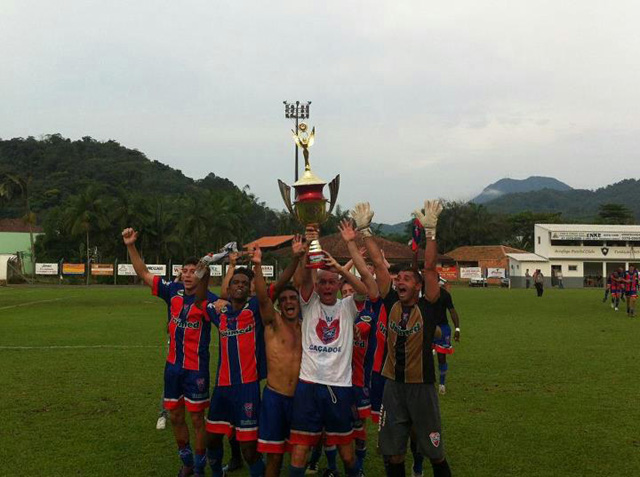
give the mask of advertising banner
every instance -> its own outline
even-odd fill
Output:
[[[481,279],[482,277],[482,269],[479,267],[460,267],[460,278],[467,279]]]
[[[551,240],[586,241],[612,240],[619,241],[640,241],[640,232],[595,232],[573,231],[553,231],[551,234]]]
[[[446,280],[455,280],[458,278],[457,267],[453,266],[445,266],[441,267],[437,267],[437,270],[440,275],[440,277]]]
[[[118,268],[117,272],[118,276],[135,276],[136,274],[132,264],[118,264]]]
[[[182,264],[173,264],[172,267],[172,272],[171,276],[175,277],[176,276],[180,273],[182,268]]]
[[[262,272],[264,277],[274,277],[274,266],[270,265],[262,265]]]
[[[63,263],[62,271],[64,275],[84,275],[85,271],[85,264]]]
[[[166,275],[167,267],[165,264],[146,264],[147,268],[152,274],[160,276],[164,276]]]
[[[114,272],[114,268],[113,264],[103,264],[91,263],[91,274],[98,276],[113,276]]]
[[[505,273],[505,269],[503,268],[487,268],[487,278],[505,278],[506,274]]]
[[[36,267],[35,271],[37,275],[58,275],[58,263],[36,263]]]
[[[210,272],[210,276],[218,277],[222,276],[222,265],[211,265],[209,266]],[[181,272],[182,266],[181,264],[173,264],[172,267],[172,276],[175,277]]]

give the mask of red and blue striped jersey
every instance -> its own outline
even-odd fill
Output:
[[[152,294],[161,298],[167,303],[169,311],[168,331],[169,335],[169,351],[167,357],[167,362],[187,370],[208,371],[210,357],[209,348],[211,333],[211,323],[204,304],[200,309],[194,303],[196,295],[186,295],[183,284],[164,280],[156,275],[153,282]],[[217,296],[209,292],[208,300],[213,301],[217,300]]]
[[[374,301],[366,300],[363,308],[355,319],[354,325],[359,332],[354,333],[353,346],[352,369],[352,384],[355,386],[365,387],[370,387],[371,374],[378,339],[376,334],[378,321],[381,311],[384,309],[382,297]]]
[[[634,269],[633,272],[627,270],[624,275],[624,279],[629,281],[628,283],[624,283],[627,292],[637,293],[638,291],[639,273],[637,269]]]
[[[207,306],[207,311],[212,322],[219,328],[219,355],[216,382],[217,386],[227,386],[254,382],[266,378],[266,358],[264,340],[264,331],[257,298],[252,296],[241,310],[235,310],[230,304],[221,309],[220,313],[217,313],[212,303]]]
[[[387,329],[388,323],[387,310],[384,304],[384,300],[380,300],[383,302],[380,309],[375,333],[376,337],[376,346],[373,361],[373,372],[380,374],[386,357],[386,349]]]

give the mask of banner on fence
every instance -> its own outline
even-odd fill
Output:
[[[505,269],[503,268],[487,268],[487,278],[505,278]]]
[[[85,271],[85,264],[81,263],[82,264],[68,263],[63,263],[62,271],[64,275],[84,275]]]
[[[160,276],[166,276],[167,266],[163,264],[146,264],[147,268],[152,274]]]
[[[262,265],[262,273],[264,277],[274,277],[274,266],[272,265]]]
[[[114,272],[114,268],[113,264],[107,264],[91,263],[91,274],[97,276],[113,276]]]
[[[36,267],[35,271],[37,275],[58,275],[58,269],[59,271],[58,263],[36,263]]]
[[[135,276],[136,274],[132,264],[118,264],[118,267],[117,272],[118,276]]]
[[[482,269],[479,267],[460,267],[460,278],[467,279],[481,279],[482,277]]]
[[[437,270],[440,275],[440,277],[446,280],[455,280],[458,278],[457,269],[455,266],[444,266],[440,267],[437,267]]]
[[[223,276],[222,275],[222,265],[211,265],[209,266],[210,272],[210,276],[217,277]],[[172,267],[172,276],[175,277],[181,272],[182,266],[181,264],[173,264]]]

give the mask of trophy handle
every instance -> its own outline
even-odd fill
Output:
[[[335,205],[336,205],[337,199],[340,183],[340,176],[339,174],[329,183],[330,197],[330,207],[327,214],[331,214],[332,210],[333,210]]]
[[[284,202],[286,207],[290,214],[295,215],[291,201],[291,188],[281,180],[278,180],[278,183],[282,198]]]

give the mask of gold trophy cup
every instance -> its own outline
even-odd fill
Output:
[[[303,226],[324,223],[331,213],[336,203],[339,189],[340,175],[337,175],[329,184],[330,202],[323,195],[323,188],[327,183],[315,175],[311,170],[309,160],[309,148],[313,145],[315,138],[315,128],[309,133],[306,123],[301,123],[298,127],[298,131],[292,131],[295,142],[303,151],[305,162],[305,171],[302,177],[292,185],[295,190],[295,203],[291,203],[291,187],[278,179],[278,183],[282,198],[289,212],[296,217]],[[324,268],[324,254],[318,240],[313,240],[309,245],[306,267],[311,268]],[[327,202],[329,202],[329,207],[327,210]]]

